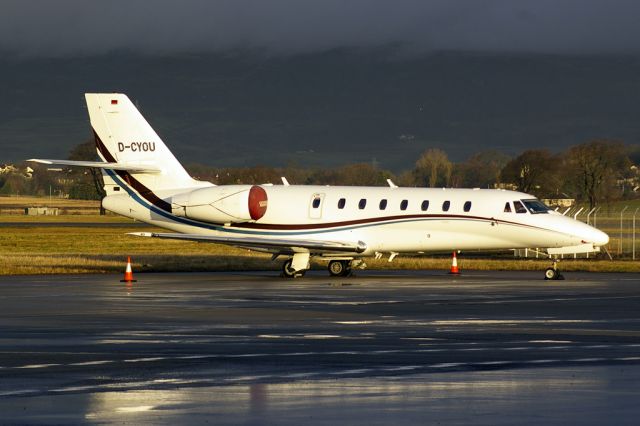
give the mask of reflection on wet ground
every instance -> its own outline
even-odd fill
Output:
[[[634,398],[640,387],[640,288],[634,274],[571,274],[565,282],[550,284],[539,279],[539,273],[470,273],[454,278],[435,273],[399,272],[332,281],[318,274],[294,282],[259,274],[140,274],[135,285],[126,287],[114,276],[8,277],[0,278],[0,410],[4,423],[53,423],[120,422],[161,424],[211,421],[230,424],[368,423],[526,424],[607,423],[615,412],[617,424],[630,424],[640,413]]]

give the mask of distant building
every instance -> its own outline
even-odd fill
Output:
[[[519,188],[518,187],[516,184],[512,183],[506,183],[500,182],[502,183],[495,183],[494,185],[494,189],[498,189],[511,190],[515,191]]]
[[[58,208],[46,207],[28,207],[26,208],[25,209],[25,214],[31,216],[49,216],[53,215],[57,216],[59,214],[59,210]]]
[[[552,207],[571,207],[575,205],[576,201],[574,198],[550,198],[546,199],[542,199],[541,201],[545,203],[547,206]]]

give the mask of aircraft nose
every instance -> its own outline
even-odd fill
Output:
[[[594,236],[592,241],[595,246],[603,246],[609,243],[609,235],[599,230],[594,228],[594,233],[593,231]]]
[[[584,238],[583,243],[591,243],[595,246],[602,246],[606,245],[609,241],[609,236],[605,233],[599,230],[594,227],[585,224],[586,228],[582,238]]]

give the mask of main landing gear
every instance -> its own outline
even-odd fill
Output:
[[[329,273],[332,277],[343,277],[347,276],[351,274],[351,261],[347,260],[331,260],[328,265],[328,269]]]
[[[554,259],[552,267],[549,268],[545,270],[545,280],[564,280],[564,276],[561,274],[559,269],[558,268],[558,260]]]
[[[310,268],[310,253],[295,253],[291,258],[284,262],[282,270],[282,276],[286,278],[295,278],[304,276],[305,272]]]
[[[287,278],[294,278],[303,277],[310,266],[309,261],[309,255],[302,253],[295,253],[293,257],[285,261],[282,267],[282,272],[281,276]],[[333,259],[329,261],[327,269],[331,277],[346,277],[351,275],[354,269],[362,269],[366,268],[366,265],[362,259],[341,259]]]
[[[303,270],[297,271],[292,267],[293,259],[288,259],[288,260],[284,262],[282,269],[282,276],[286,278],[296,278],[305,276],[306,270]]]

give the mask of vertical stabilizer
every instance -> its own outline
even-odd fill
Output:
[[[100,157],[107,162],[116,162],[121,164],[159,169],[160,173],[141,173],[109,170],[105,172],[105,184],[121,184],[125,182],[137,192],[141,193],[197,186],[201,186],[201,182],[193,180],[126,95],[117,93],[93,94],[85,94],[91,125],[94,132],[97,151]]]

